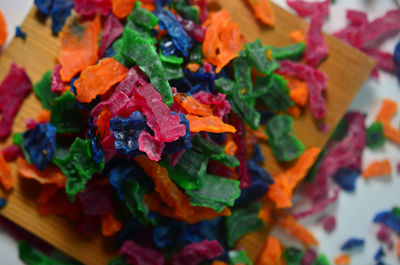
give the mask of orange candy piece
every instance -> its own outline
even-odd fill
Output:
[[[400,239],[399,237],[397,244],[397,254],[400,258]]]
[[[265,24],[270,26],[274,26],[275,24],[275,15],[270,2],[269,0],[247,0],[248,4],[252,7],[255,17]]]
[[[301,241],[306,248],[310,247],[312,245],[316,246],[318,245],[318,241],[317,240],[312,233],[298,223],[296,221],[293,216],[281,213],[281,217],[278,221],[278,224],[282,227],[286,229],[291,235]]]
[[[96,123],[97,128],[96,133],[98,135],[103,139],[107,136],[109,135],[109,127],[111,116],[111,114],[108,108],[104,108],[99,115],[97,120]]]
[[[237,148],[237,147],[236,143],[232,140],[228,140],[225,145],[225,146],[224,150],[227,155],[234,156],[236,152]]]
[[[2,12],[0,10],[0,47],[6,42],[8,33],[7,32],[7,27],[5,19]]]
[[[206,105],[199,102],[194,98],[184,93],[177,93],[174,97],[174,101],[189,113],[201,116],[209,116],[213,115],[213,112],[210,106],[211,105]]]
[[[113,212],[110,212],[110,213],[103,215],[102,215],[101,219],[102,235],[107,236],[111,236],[115,234],[122,229],[123,225],[123,223],[117,220],[116,219]]]
[[[76,99],[81,102],[88,103],[92,100],[98,95],[102,95],[108,91],[113,85],[123,80],[127,77],[129,69],[124,66],[113,58],[112,57],[100,60],[98,64],[93,66],[89,66],[82,71],[80,78],[75,81],[74,84],[76,88],[77,95]]]
[[[290,33],[290,37],[295,43],[304,42],[306,41],[305,37],[302,31],[300,30],[295,30]]]
[[[222,261],[218,261],[216,260],[214,261],[213,261],[212,265],[228,265],[228,264]]]
[[[255,263],[255,265],[281,265],[285,264],[283,260],[282,259],[282,255],[284,250],[282,245],[279,240],[275,237],[271,236],[270,235],[264,243]]]
[[[349,265],[351,260],[351,257],[350,256],[346,254],[343,254],[336,257],[334,261],[336,265]]]
[[[15,182],[13,176],[12,178],[11,170],[8,164],[4,158],[3,154],[0,154],[0,183],[6,191],[10,191],[13,187]]]
[[[29,163],[24,159],[18,156],[17,161],[18,173],[20,177],[24,178],[33,179],[37,181],[42,184],[55,184],[59,187],[64,187],[67,179],[66,177],[57,166],[50,164],[46,166],[45,170],[41,171],[37,169],[35,165]]]
[[[186,66],[186,68],[190,70],[192,72],[197,72],[200,67],[200,65],[196,63],[188,63]]]
[[[285,76],[284,79],[288,81],[287,85],[290,91],[289,95],[291,100],[295,103],[301,106],[306,106],[308,98],[308,87],[306,82],[293,77]]]
[[[381,161],[377,161],[373,162],[370,164],[368,166],[363,172],[362,174],[363,178],[368,178],[381,177],[389,175],[392,173],[392,169],[389,160],[385,160]]]
[[[186,114],[188,115],[184,115],[189,122],[191,132],[198,132],[203,131],[208,132],[219,133],[226,132],[235,133],[236,131],[235,127],[232,126],[223,122],[219,117],[213,116],[201,117],[190,114]]]
[[[128,16],[132,10],[136,1],[137,0],[113,0],[111,1],[112,5],[112,12],[116,17],[120,19],[124,18]]]
[[[400,145],[400,130],[392,126],[391,126],[390,122],[393,115],[396,113],[397,109],[397,103],[394,101],[388,99],[384,99],[383,102],[382,106],[377,116],[376,121],[378,121],[382,122],[384,135],[388,139],[399,145]]]
[[[45,203],[38,205],[38,210],[39,214],[45,216],[53,214],[58,215],[63,215],[73,221],[77,221],[81,214],[81,212],[78,200],[76,199],[74,203],[70,202],[66,194],[64,193],[58,192],[49,200]]]
[[[320,148],[312,147],[305,151],[303,155],[298,159],[294,167],[280,175],[275,179],[275,183],[270,186],[267,194],[270,199],[275,202],[277,208],[285,208],[293,206],[291,200],[293,190],[297,185],[306,175],[311,166],[312,166],[320,153]]]
[[[48,123],[50,120],[51,112],[48,110],[42,110],[37,117],[37,121],[40,123]]]
[[[61,67],[60,74],[63,82],[68,82],[76,75],[88,66],[96,63],[98,59],[98,38],[101,27],[99,15],[97,16],[91,21],[86,21],[81,24],[78,22],[77,18],[74,18],[67,23],[60,34],[61,40],[61,47],[59,56],[59,60]]]
[[[287,109],[287,113],[294,118],[296,118],[300,117],[301,113],[301,109],[300,107],[295,105],[295,106],[290,107]]]

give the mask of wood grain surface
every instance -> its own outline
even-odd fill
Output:
[[[320,133],[309,109],[294,123],[294,129],[297,136],[304,142],[307,147],[315,146],[323,148],[332,130],[342,117],[354,97],[374,66],[374,61],[363,53],[326,34],[325,38],[330,50],[329,57],[318,67],[328,75],[328,86],[325,93],[328,111],[326,118],[322,122],[331,125],[331,130],[326,134]],[[7,195],[9,201],[7,205],[0,213],[4,216],[73,257],[85,264],[101,265],[107,263],[109,259],[118,254],[111,247],[113,238],[102,238],[99,234],[91,238],[84,237],[75,232],[75,226],[65,219],[57,216],[41,217],[37,211],[37,206],[34,201],[39,186],[32,181],[18,181],[14,191]],[[19,38],[15,38],[0,58],[0,80],[6,75],[12,62],[25,67],[33,82],[38,82],[45,71],[53,69],[59,50],[59,39],[51,34],[49,19],[39,16],[34,6],[20,28],[27,33],[26,41]],[[228,10],[233,21],[238,23],[248,42],[260,38],[264,44],[279,46],[291,44],[289,33],[294,30],[300,29],[306,32],[308,24],[274,4],[273,6],[277,20],[276,27],[272,29],[262,25],[255,20],[251,11],[243,0],[221,0],[217,1],[209,1],[209,8],[214,11],[223,8]],[[35,118],[41,109],[41,105],[32,92],[25,101],[14,123],[13,132],[21,132],[25,130],[24,119],[29,118]],[[245,247],[250,257],[254,260],[268,231],[252,233],[239,241],[237,245]],[[263,144],[263,150],[266,156],[266,167],[272,175],[276,175],[288,165],[278,165],[267,145]],[[2,142],[1,147],[11,142],[11,137]],[[12,167],[14,176],[17,177],[14,163]]]

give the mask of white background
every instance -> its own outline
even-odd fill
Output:
[[[320,225],[315,225],[311,228],[320,241],[320,251],[326,253],[333,264],[333,258],[339,254],[340,245],[350,237],[361,237],[366,239],[366,245],[363,251],[353,255],[351,264],[360,265],[375,264],[373,257],[380,244],[375,238],[378,226],[371,224],[374,214],[384,209],[389,209],[396,205],[400,206],[400,179],[396,170],[396,165],[400,162],[399,147],[387,142],[382,149],[373,152],[368,150],[364,152],[363,166],[374,160],[387,158],[391,161],[394,173],[389,177],[366,181],[360,178],[357,181],[356,192],[352,194],[341,192],[338,202],[332,211],[337,217],[337,229],[331,234],[325,233]],[[379,108],[382,99],[390,97],[400,103],[400,85],[393,75],[380,72],[380,77],[378,81],[370,79],[366,82],[361,91],[350,107],[367,113],[367,126],[372,123]],[[396,8],[395,0],[338,0],[331,7],[330,17],[323,27],[326,32],[332,33],[346,25],[345,12],[348,9],[362,10],[368,13],[369,19],[373,19],[384,14],[387,10]],[[14,36],[15,26],[21,24],[33,1],[25,0],[0,0],[0,7],[8,24],[9,40]],[[17,257],[17,243],[0,228],[0,250],[1,264],[11,264],[15,265],[22,264]],[[393,52],[395,44],[400,38],[400,34],[383,44],[382,49]],[[386,264],[400,264],[394,250],[387,251]],[[394,126],[399,127],[400,120],[397,114],[393,121]],[[274,1],[289,10],[284,0],[276,0]],[[397,240],[393,234],[393,239],[397,244]]]

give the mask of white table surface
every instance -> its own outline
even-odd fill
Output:
[[[399,147],[388,142],[379,150],[375,151],[365,150],[363,164],[367,165],[371,161],[381,159],[390,159],[394,170],[392,176],[368,181],[358,178],[356,185],[356,192],[352,194],[341,192],[334,212],[337,217],[337,228],[332,234],[325,233],[320,225],[312,225],[311,229],[320,241],[320,251],[326,253],[331,260],[340,253],[340,245],[350,237],[361,237],[366,239],[366,245],[363,251],[353,255],[351,264],[360,265],[374,265],[373,257],[380,245],[375,236],[378,226],[372,224],[372,219],[375,213],[384,209],[389,209],[396,205],[400,206],[400,180],[399,175],[396,171],[396,165],[400,162]],[[380,72],[380,79],[377,81],[370,78],[365,84],[360,92],[351,105],[351,109],[363,111],[368,114],[367,126],[373,122],[383,98],[391,98],[400,103],[400,85],[393,75]],[[384,14],[387,10],[396,8],[395,0],[338,0],[331,7],[330,17],[323,27],[326,32],[332,33],[346,25],[345,12],[348,9],[362,10],[368,13],[369,19],[373,19]],[[33,1],[27,0],[0,0],[0,10],[2,10],[8,24],[9,40],[14,36],[15,26],[21,24]],[[4,231],[0,227],[0,264],[9,265],[17,265],[22,264],[17,257],[17,243]],[[381,48],[386,51],[393,51],[395,44],[400,38],[400,33],[398,35],[384,43]],[[386,264],[400,264],[394,250],[386,252]],[[287,6],[284,0],[276,0],[274,1],[292,12]],[[400,124],[400,116],[396,115],[393,121],[394,125]],[[393,237],[396,243],[397,238]]]

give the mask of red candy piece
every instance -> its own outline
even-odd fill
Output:
[[[159,141],[146,131],[142,131],[142,132],[139,137],[138,142],[139,140],[139,150],[146,153],[147,155],[151,160],[158,161],[161,159],[162,150],[164,149],[165,145],[164,143]]]
[[[327,216],[323,219],[322,224],[323,222],[323,227],[326,232],[332,232],[336,227],[336,218],[333,216]]]
[[[16,159],[17,157],[22,156],[23,156],[23,152],[22,151],[18,145],[13,144],[6,147],[1,150],[1,154],[3,155],[5,160],[7,161],[11,161]]]
[[[111,13],[108,16],[104,26],[104,31],[102,35],[100,48],[99,49],[99,56],[102,57],[107,48],[112,44],[115,39],[121,35],[123,31],[123,27],[119,20]]]
[[[63,215],[73,221],[77,221],[81,214],[81,207],[77,199],[74,203],[69,200],[65,192],[60,190],[52,197],[46,203],[38,205],[38,213],[45,216],[53,214],[59,215]]]
[[[60,72],[61,68],[61,66],[62,65],[58,64],[54,67],[54,69],[51,76],[51,91],[54,92],[60,92],[63,90],[64,86],[63,82],[61,78]]]
[[[105,16],[110,12],[112,7],[111,2],[111,0],[73,0],[74,4],[74,8],[75,12],[81,15],[86,16],[90,16],[95,14],[98,13]]]
[[[102,140],[101,144],[104,152],[105,160],[106,162],[112,159],[116,153],[115,144],[115,139],[113,135],[109,135]]]
[[[330,12],[329,11],[330,0],[326,0],[322,2],[314,2],[298,0],[286,0],[287,4],[296,11],[299,16],[304,18],[305,17],[309,16],[317,12],[326,13]]]
[[[198,264],[204,261],[212,259],[220,255],[224,250],[218,241],[214,240],[211,241],[205,240],[201,242],[196,242],[185,246],[177,253],[172,256],[171,261],[171,265],[185,265]]]
[[[12,125],[14,118],[18,111],[26,95],[31,91],[32,87],[31,81],[23,68],[19,68],[16,64],[13,63],[10,69],[8,75],[4,79],[0,85],[0,111],[2,112],[2,116],[0,122],[0,137],[6,137],[10,134],[12,129]]]
[[[393,54],[375,49],[362,49],[364,52],[371,56],[375,59],[377,63],[376,68],[394,73],[395,72],[397,68],[394,62]]]
[[[324,20],[326,13],[319,12],[312,15],[310,26],[307,35],[307,41],[305,55],[305,59],[307,64],[315,67],[328,55],[329,49],[325,42],[324,37],[322,33],[322,28]]]
[[[44,184],[36,201],[39,204],[44,204],[48,202],[58,191],[61,188],[57,185],[53,184]]]
[[[171,142],[176,140],[182,136],[186,134],[186,129],[184,125],[180,123],[180,119],[178,115],[173,115],[168,107],[162,100],[161,94],[155,90],[151,84],[147,84],[139,89],[135,89],[133,95],[134,100],[137,105],[141,108],[142,113],[146,116],[148,125],[154,131],[156,139],[162,142]]]
[[[197,93],[192,96],[201,103],[204,104],[208,105],[212,105],[213,110],[213,114],[221,119],[227,114],[229,114],[231,110],[231,107],[228,100],[226,100],[226,95],[221,93],[213,94],[208,92],[202,91],[201,91]]]
[[[130,240],[126,240],[120,249],[120,254],[124,254],[127,255],[127,263],[133,265],[143,264],[154,265],[163,265],[165,264],[165,260],[164,255],[162,252],[158,251],[148,248],[143,247]]]
[[[322,95],[322,91],[326,88],[327,82],[327,76],[322,72],[309,66],[287,60],[280,61],[280,67],[277,71],[277,73],[296,77],[307,82],[307,85],[309,89],[309,100],[311,109],[314,117],[320,119],[324,117],[326,113],[326,106],[324,97]]]
[[[175,14],[175,17],[182,27],[188,34],[191,37],[198,42],[203,42],[205,38],[205,36],[206,28],[196,24],[192,21],[190,20],[186,20],[181,17],[180,16]]]

